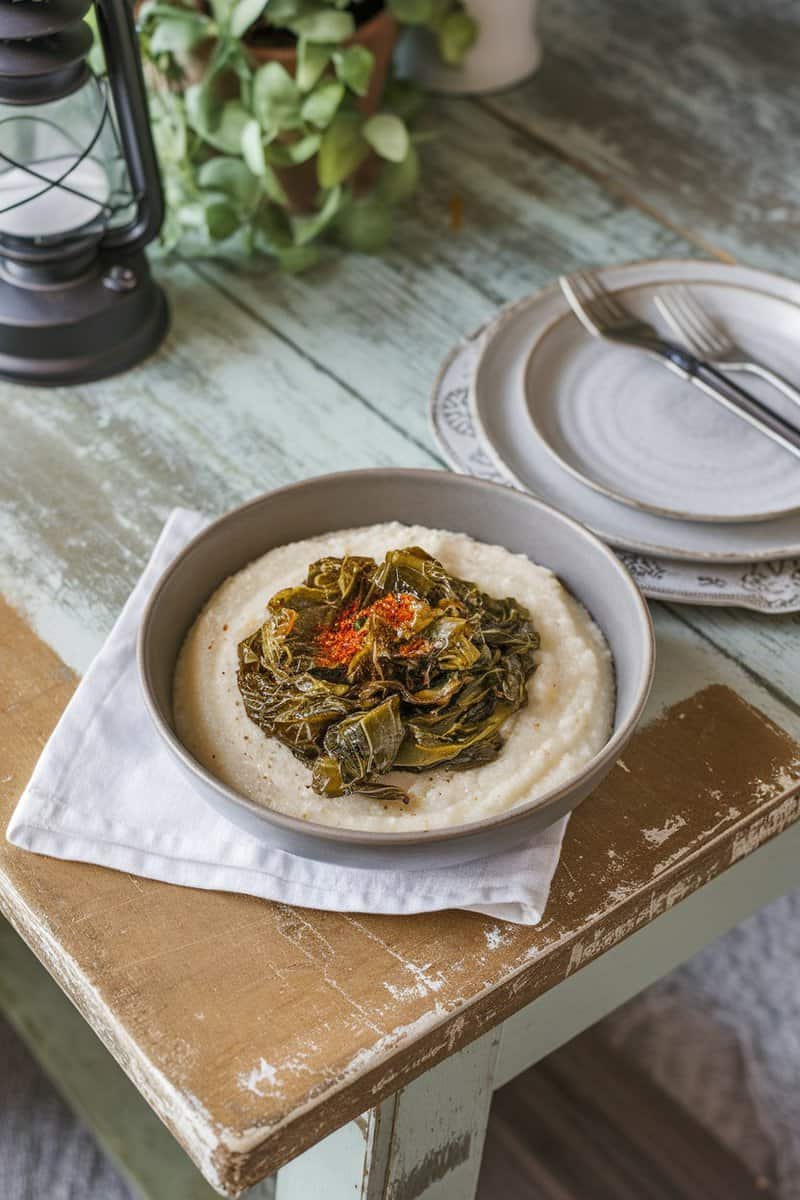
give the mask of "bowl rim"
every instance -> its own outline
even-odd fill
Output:
[[[586,527],[535,497],[509,486],[450,471],[420,468],[379,467],[333,472],[309,477],[265,492],[221,515],[196,534],[162,572],[146,603],[138,626],[136,652],[140,687],[148,714],[161,738],[188,771],[223,800],[247,809],[266,823],[276,825],[295,835],[316,837],[326,841],[379,848],[428,845],[439,842],[464,839],[524,822],[533,813],[553,807],[601,770],[610,766],[640,719],[651,690],[655,668],[655,634],[650,610],[636,582],[616,554]],[[496,813],[468,823],[427,830],[413,830],[392,833],[339,827],[305,820],[256,803],[218,779],[191,755],[162,713],[153,690],[149,662],[149,652],[154,616],[160,595],[179,566],[208,537],[220,527],[274,496],[291,494],[311,485],[349,479],[356,483],[389,475],[400,476],[409,482],[437,479],[460,482],[466,487],[512,495],[525,506],[546,513],[598,548],[628,591],[641,620],[640,632],[645,636],[643,669],[628,717],[594,756],[573,776],[545,794],[505,812]]]

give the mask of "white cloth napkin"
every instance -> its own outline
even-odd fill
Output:
[[[8,841],[24,849],[64,859],[85,861],[184,886],[243,893],[300,906],[337,911],[405,914],[454,908],[473,910],[503,920],[532,925],[540,920],[560,853],[566,817],[514,850],[467,863],[434,870],[382,870],[338,867],[301,858],[257,840],[226,821],[202,800],[172,761],[150,721],[142,699],[135,658],[137,630],[146,599],[168,563],[206,523],[195,511],[175,510],[167,522],[146,569],[109,636],[84,677],[45,748],[12,817],[7,833]]]

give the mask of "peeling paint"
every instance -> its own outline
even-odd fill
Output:
[[[390,1182],[385,1200],[418,1200],[431,1188],[469,1159],[472,1142],[472,1134],[466,1133],[456,1137],[446,1145],[428,1153],[409,1173],[399,1180]]]

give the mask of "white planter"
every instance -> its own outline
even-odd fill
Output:
[[[475,94],[493,92],[513,86],[530,76],[540,64],[542,51],[537,31],[538,0],[466,0],[466,7],[479,23],[479,35],[460,67],[449,67],[440,61],[433,36],[423,29],[406,29],[400,38],[395,57],[396,65],[401,76],[412,79],[434,92],[454,94]]]

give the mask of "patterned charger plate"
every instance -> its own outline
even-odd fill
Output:
[[[678,603],[736,606],[769,613],[800,612],[800,557],[744,564],[679,561],[616,550],[619,558],[623,561],[648,597]],[[435,383],[431,400],[430,414],[435,436],[450,466],[456,471],[512,486],[519,486],[496,465],[479,438],[470,411],[470,384],[476,364],[478,332],[450,351]]]

